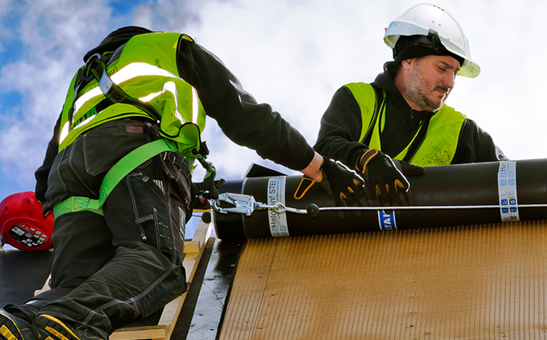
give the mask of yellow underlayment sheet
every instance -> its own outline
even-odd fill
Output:
[[[547,222],[541,221],[446,228],[253,240],[249,240],[240,258],[220,335],[220,340],[237,339],[314,339],[547,339],[546,291],[547,287]]]

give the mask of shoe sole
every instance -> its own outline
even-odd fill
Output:
[[[0,313],[0,336],[7,340],[25,340],[25,339],[15,320],[14,320],[9,316],[3,313]]]
[[[39,339],[48,340],[81,340],[75,333],[60,320],[52,316],[43,314],[37,318],[43,318],[48,319],[43,326],[38,326],[41,328],[38,332],[40,336],[39,335]],[[41,334],[43,329],[48,334]]]

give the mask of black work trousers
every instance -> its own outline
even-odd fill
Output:
[[[40,314],[46,314],[92,329],[105,338],[116,329],[155,312],[186,290],[186,278],[182,264],[185,221],[191,212],[189,206],[191,181],[188,161],[178,152],[164,152],[141,165],[124,178],[110,194],[103,207],[104,216],[86,211],[63,214],[55,219],[52,240],[54,247],[52,263],[52,289],[39,295],[20,306],[10,306],[11,310],[22,312],[30,319]],[[47,203],[51,205],[70,196],[98,197],[99,187],[106,172],[120,159],[129,152],[153,139],[153,134],[142,122],[126,119],[105,123],[88,131],[59,153],[52,167],[48,180]]]

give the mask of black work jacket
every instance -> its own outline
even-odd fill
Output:
[[[362,119],[359,105],[349,88],[343,85],[334,95],[329,106],[321,119],[321,125],[317,141],[314,147],[316,151],[327,157],[339,160],[351,168],[355,166],[357,159],[368,149],[367,145],[359,141],[362,130]],[[384,65],[384,72],[378,75],[372,84],[375,88],[385,91],[386,97],[386,123],[381,135],[382,152],[394,157],[406,148],[419,129],[421,121],[435,113],[427,112],[419,112],[411,109],[393,82],[392,74],[395,66],[393,62],[389,62]],[[495,145],[491,136],[480,128],[472,119],[466,119],[461,130],[455,155],[451,164],[507,160],[502,151]]]

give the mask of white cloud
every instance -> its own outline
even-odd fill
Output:
[[[10,41],[16,40],[16,36],[15,32],[11,26],[10,18],[16,14],[16,8],[14,0],[0,0],[0,54],[6,51],[6,44]]]
[[[142,25],[154,30],[186,32],[221,58],[259,102],[267,102],[302,132],[311,144],[315,142],[320,118],[337,88],[350,81],[372,81],[382,70],[383,63],[391,58],[389,49],[382,43],[383,29],[396,17],[416,2],[412,1],[357,1],[353,0],[265,1],[244,0],[232,1],[191,1],[159,0],[142,4],[132,13],[123,13],[121,17],[112,17],[108,1],[28,1],[22,5],[8,0],[0,0],[0,14],[25,12],[20,27],[10,28],[10,34],[17,34],[21,38],[23,59],[15,63],[1,66],[0,91],[17,91],[23,95],[23,103],[18,112],[1,112],[2,116],[9,114],[22,115],[23,119],[0,132],[0,166],[26,185],[33,186],[33,171],[40,163],[55,120],[61,108],[70,79],[81,62],[82,55],[101,41],[106,34],[130,20],[131,24]],[[547,120],[540,101],[545,91],[541,62],[545,52],[543,41],[543,18],[547,5],[537,1],[439,0],[437,4],[449,11],[459,20],[470,41],[472,55],[483,71],[477,79],[458,78],[456,87],[447,103],[475,120],[490,133],[508,156],[517,159],[547,157],[542,138]],[[205,135],[211,150],[211,158],[223,177],[241,177],[252,161],[271,166],[252,151],[235,145],[222,136],[215,123],[209,120]],[[0,46],[5,45],[4,35],[0,31]]]
[[[298,5],[284,1],[264,3],[248,1],[234,4],[228,2],[220,4],[208,2],[201,11],[201,25],[188,33],[221,58],[240,80],[245,88],[260,102],[267,102],[302,133],[312,145],[315,141],[320,118],[336,89],[345,83],[376,76],[389,52],[386,47],[384,51],[381,41],[383,27],[376,27],[379,42],[375,43],[371,35],[365,35],[366,18],[374,15],[362,3],[345,1],[338,2],[324,1],[305,2]],[[250,151],[233,148],[232,159],[224,158],[216,159],[213,152],[211,157],[220,167],[242,175],[247,168],[249,160],[271,166]],[[231,143],[215,134],[212,150],[224,148]],[[383,53],[367,56],[367,61],[362,59],[371,42]],[[374,64],[375,68],[371,73],[367,63]],[[359,65],[353,68],[341,67],[348,64]],[[347,13],[361,13],[363,16],[347,15]],[[238,157],[245,155],[241,162]]]
[[[22,105],[17,110],[22,119],[6,126],[0,135],[0,144],[5,148],[0,155],[1,169],[12,176],[12,180],[25,184],[25,190],[33,190],[34,171],[41,163],[47,143],[51,137],[52,129],[63,103],[70,80],[82,61],[82,57],[86,50],[98,43],[107,32],[110,9],[105,6],[105,1],[64,1],[31,1],[19,9],[26,14],[21,18],[20,27],[13,30],[19,32],[23,59],[7,65],[3,65],[0,74],[0,86],[3,91],[16,91],[22,95]]]
[[[157,0],[153,3],[146,3],[139,6],[135,9],[133,16],[133,21],[135,25],[143,26],[156,31],[165,31],[182,32],[184,28],[191,24],[199,23],[200,19],[199,14],[199,10],[203,4],[208,1],[194,0],[181,1],[173,0]]]
[[[473,58],[481,66],[482,72],[476,79],[457,79],[457,85],[448,103],[477,121],[482,128],[490,133],[508,157],[515,159],[538,158],[547,158],[547,153],[543,147],[542,135],[547,119],[536,99],[543,97],[545,86],[540,80],[543,75],[540,65],[541,59],[547,50],[541,42],[544,30],[542,26],[544,21],[542,13],[547,9],[547,4],[528,0],[519,2],[509,1],[498,1],[494,4],[489,1],[464,2],[448,1],[444,2],[463,27],[469,39]]]
[[[201,10],[201,25],[191,32],[197,40],[218,55],[240,79],[246,89],[260,101],[268,102],[303,133],[310,143],[314,144],[319,126],[319,120],[335,90],[349,81],[371,81],[381,72],[383,63],[391,58],[390,52],[382,40],[384,28],[395,18],[416,2],[410,1],[371,2],[343,0],[339,1],[313,1],[296,3],[288,1],[267,2],[245,1],[218,3],[208,2]],[[458,78],[456,87],[448,103],[474,120],[494,137],[495,141],[510,158],[518,159],[547,157],[547,152],[542,146],[543,127],[547,122],[547,115],[542,114],[538,99],[543,97],[544,84],[536,79],[541,78],[541,59],[546,51],[542,43],[543,17],[547,4],[530,1],[499,1],[494,5],[489,1],[471,1],[439,0],[438,4],[454,15],[463,27],[469,39],[472,55],[482,68],[482,74],[476,79]],[[219,160],[233,171],[242,171],[229,160]],[[246,156],[245,160],[250,159],[263,163],[257,156]]]

